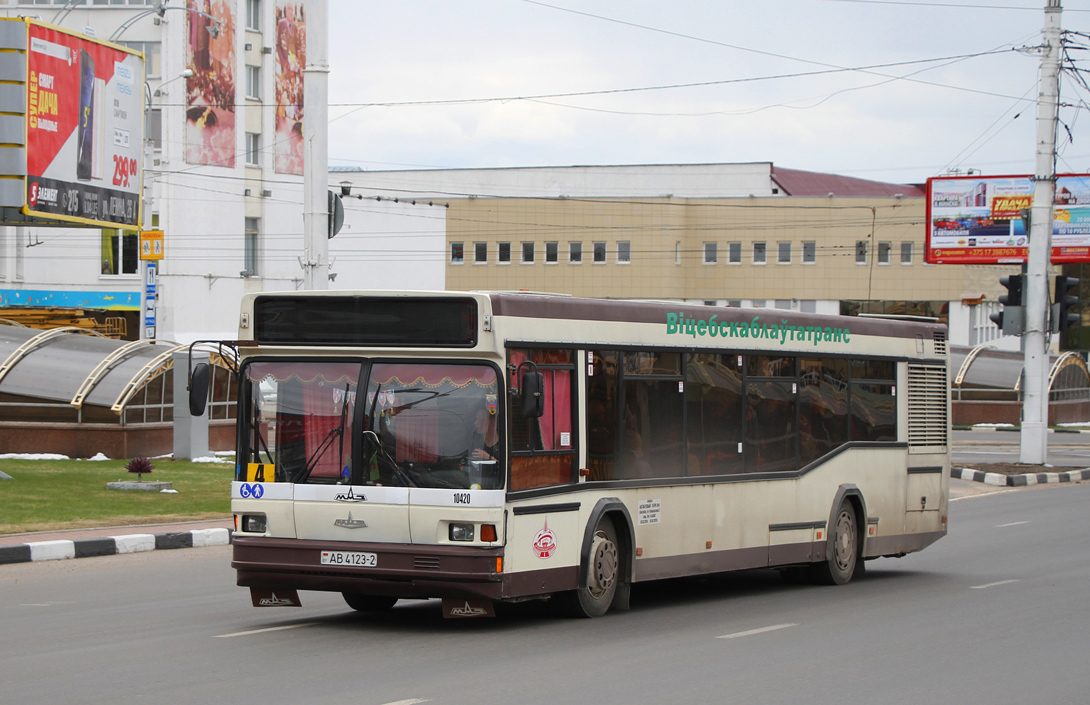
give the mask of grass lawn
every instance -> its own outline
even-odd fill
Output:
[[[153,460],[155,467],[151,473],[143,475],[143,481],[171,481],[177,494],[141,491],[106,490],[106,482],[137,480],[136,476],[123,469],[127,460],[92,461],[0,459],[0,470],[14,479],[0,481],[0,534],[104,526],[117,526],[230,517],[230,485],[234,472],[234,463],[201,464],[164,458]]]

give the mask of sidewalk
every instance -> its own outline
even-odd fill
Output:
[[[98,528],[0,535],[0,564],[101,556],[155,550],[223,545],[229,544],[233,527],[233,519],[227,518],[220,520]]]

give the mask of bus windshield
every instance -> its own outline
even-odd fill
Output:
[[[260,463],[277,481],[407,486],[431,488],[502,489],[505,474],[499,420],[498,376],[492,366],[443,363],[376,363],[369,366],[365,395],[356,394],[365,367],[362,363],[325,361],[254,362],[246,367],[250,410],[243,435],[246,467]],[[353,444],[353,428],[359,435]],[[362,424],[353,423],[362,414]]]

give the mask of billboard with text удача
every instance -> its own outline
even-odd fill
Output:
[[[1027,262],[1029,240],[1023,215],[1032,205],[1035,181],[1029,176],[998,176],[932,177],[927,183],[926,261],[935,264],[1015,264]],[[1090,262],[1090,175],[1061,175],[1057,179],[1052,215],[1051,258],[1052,263]]]

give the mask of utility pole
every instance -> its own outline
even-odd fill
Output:
[[[1024,396],[1020,440],[1020,463],[1042,465],[1047,456],[1048,392],[1047,381],[1049,370],[1048,342],[1050,329],[1048,296],[1048,275],[1051,250],[1052,218],[1055,190],[1055,151],[1058,115],[1062,0],[1046,0],[1038,103],[1034,194],[1031,210],[1026,287],[1026,324],[1024,338]]]
[[[306,18],[307,38],[304,74],[304,252],[299,261],[304,271],[303,288],[307,290],[324,290],[329,288],[328,267],[328,241],[329,235],[328,210],[328,29],[327,0],[311,0],[304,5],[308,13]]]

